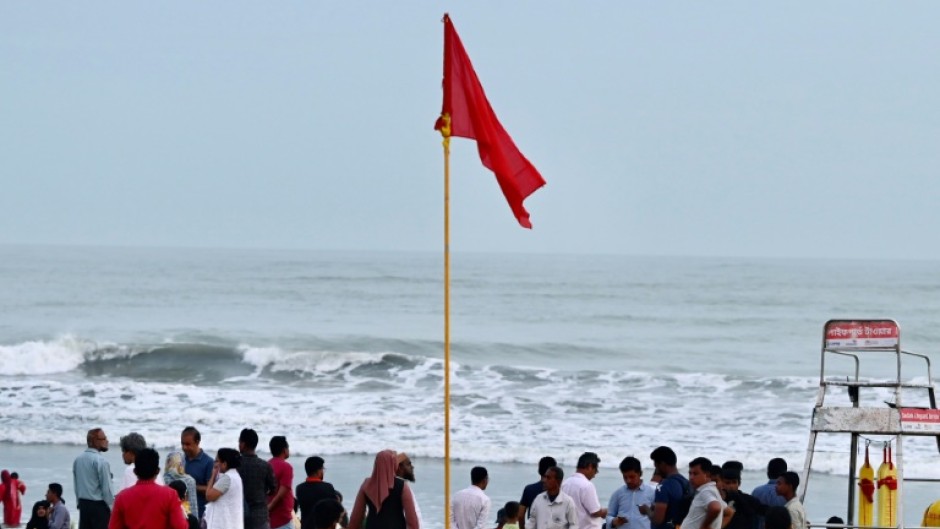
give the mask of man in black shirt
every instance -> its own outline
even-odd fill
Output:
[[[534,499],[545,490],[542,478],[548,469],[557,466],[556,461],[553,457],[545,456],[539,461],[538,470],[540,478],[537,482],[525,486],[522,496],[519,502],[519,508],[518,521],[520,529],[524,529],[528,511],[530,511]]]
[[[340,497],[331,484],[323,481],[325,470],[325,461],[319,456],[308,457],[304,464],[307,477],[306,481],[297,485],[296,494],[295,509],[299,509],[301,514],[302,529],[315,529],[314,518],[314,507],[322,500],[340,501]]]
[[[243,429],[240,434],[239,441],[239,451],[242,457],[241,464],[237,470],[242,480],[244,501],[247,508],[244,513],[245,529],[270,529],[267,497],[275,492],[278,486],[271,465],[257,456],[255,452],[259,440],[258,435],[253,429]]]

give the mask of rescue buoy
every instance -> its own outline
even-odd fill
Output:
[[[897,491],[898,485],[896,468],[893,463],[891,456],[891,448],[889,443],[884,450],[884,461],[880,466],[878,470],[878,488],[877,493],[878,525],[885,527],[897,527]]]
[[[866,443],[865,454],[865,460],[859,471],[859,478],[858,485],[859,489],[858,508],[858,522],[859,526],[867,526],[869,527],[874,525],[874,514],[875,472],[870,463],[869,456],[869,448]]]

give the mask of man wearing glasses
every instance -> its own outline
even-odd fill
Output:
[[[88,448],[76,458],[73,464],[73,475],[79,513],[79,529],[107,529],[114,500],[114,495],[111,484],[112,476],[108,462],[100,453],[108,451],[108,440],[103,430],[98,427],[89,431],[86,438]]]

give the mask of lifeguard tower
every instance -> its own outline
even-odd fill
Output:
[[[846,525],[811,523],[811,527],[865,527],[887,529],[904,527],[904,482],[940,480],[925,478],[906,480],[904,476],[904,439],[908,436],[934,436],[940,450],[940,412],[937,408],[930,359],[925,355],[904,351],[901,347],[899,325],[895,320],[830,320],[824,327],[821,355],[819,391],[813,412],[799,498],[805,500],[811,480],[811,472],[820,434],[848,434],[849,448]],[[871,441],[869,436],[879,437],[884,445],[893,447],[896,477],[875,485],[896,487],[893,524],[884,526],[877,516],[873,520],[860,520],[858,489],[859,450],[860,440]],[[886,378],[863,376],[862,363],[878,362],[877,373]],[[849,400],[839,391],[844,388]]]

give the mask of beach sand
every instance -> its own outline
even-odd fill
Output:
[[[83,450],[80,446],[55,444],[31,445],[0,443],[0,468],[18,471],[28,490],[23,499],[24,512],[28,512],[35,501],[43,498],[48,482],[59,482],[63,485],[67,504],[75,517],[75,499],[71,471],[72,460]],[[443,527],[444,497],[444,461],[432,458],[413,458],[417,480],[413,485],[426,527],[439,529]],[[846,518],[847,477],[813,473],[805,503],[810,522],[823,523],[832,515]],[[490,473],[490,482],[486,492],[493,501],[492,517],[495,525],[495,511],[509,500],[518,501],[524,485],[536,480],[536,466],[513,463],[484,464]],[[351,509],[355,494],[363,479],[371,473],[373,455],[335,455],[326,457],[326,478],[345,496],[344,506]],[[924,509],[940,495],[934,483],[911,483],[906,485],[904,506],[906,526],[919,526]],[[615,465],[620,462],[603,461],[600,472],[594,480],[601,501],[604,506],[614,490],[623,484]],[[453,460],[451,464],[451,493],[469,486],[470,469],[480,463]],[[762,471],[746,470],[742,480],[742,490],[749,491],[766,481]],[[116,441],[107,455],[117,482],[124,468]],[[304,477],[303,465],[306,455],[294,455],[289,460],[295,468],[294,483],[299,483]],[[567,475],[575,470],[570,465],[562,465]],[[158,448],[162,458],[168,449]],[[268,453],[260,452],[261,457],[268,458]],[[651,473],[648,466],[644,472]]]

